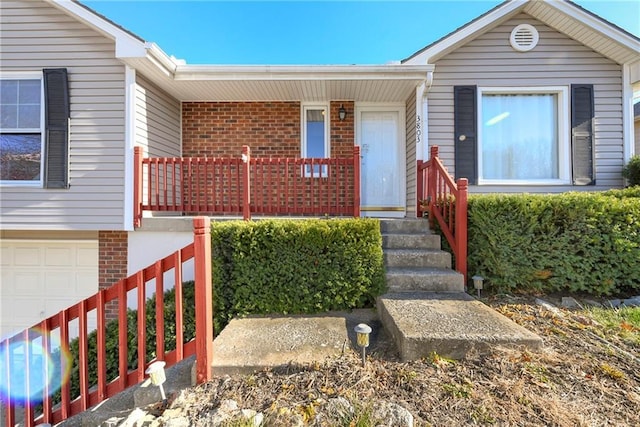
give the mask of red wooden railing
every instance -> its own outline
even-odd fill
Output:
[[[422,216],[424,212],[428,213],[430,224],[433,229],[436,220],[455,256],[456,270],[464,275],[465,285],[467,278],[467,213],[468,179],[460,178],[455,182],[438,157],[438,146],[431,146],[430,151],[430,158],[426,161],[418,160],[417,171],[418,215]]]
[[[242,215],[244,219],[249,220],[252,214],[271,215],[346,215],[360,217],[360,147],[355,146],[351,158],[251,158],[249,146],[244,146],[241,155],[237,158],[143,158],[141,147],[135,147],[135,173],[134,222],[136,226],[140,225],[143,211],[176,212],[203,214],[219,214]]]
[[[210,225],[208,218],[194,218],[194,242],[148,267],[43,321],[31,328],[0,342],[0,367],[1,399],[4,410],[4,425],[13,426],[18,422],[27,427],[42,423],[56,424],[144,380],[148,364],[146,343],[147,331],[156,329],[155,360],[164,360],[169,367],[189,356],[196,354],[196,376],[199,383],[212,379],[211,366],[213,351],[213,336]],[[184,303],[182,282],[184,264],[191,260],[193,264],[195,281],[195,338],[184,343]],[[114,304],[118,306],[118,348],[106,348],[106,308]],[[155,281],[155,325],[148,325],[146,319],[147,283]],[[165,284],[175,287],[175,315],[173,319],[166,318],[163,299]],[[127,296],[128,292],[135,292],[137,317],[135,333],[128,325],[128,305]],[[65,373],[72,363],[78,366],[79,395],[72,396],[70,392],[71,386]],[[107,377],[107,352],[118,352],[118,374],[114,377]],[[89,351],[90,332],[87,324],[90,312],[97,320],[95,353]],[[71,343],[70,326],[77,327],[78,356],[76,360],[68,360]],[[168,351],[164,339],[166,327],[175,330],[175,349]],[[129,342],[136,342],[136,353],[129,352]],[[129,369],[130,360],[135,360],[136,369]],[[61,393],[54,400],[53,393],[59,388]],[[172,283],[166,283],[165,278],[172,276]]]

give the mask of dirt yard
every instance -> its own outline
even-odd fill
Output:
[[[506,297],[484,300],[491,306],[514,321],[540,335],[545,343],[542,352],[497,349],[492,354],[472,355],[463,361],[451,361],[434,354],[426,359],[405,363],[399,362],[393,344],[384,339],[372,350],[365,368],[360,366],[358,357],[352,350],[327,363],[304,367],[293,367],[236,378],[217,378],[206,384],[187,390],[158,421],[172,413],[187,417],[192,425],[206,425],[211,422],[211,415],[225,399],[234,399],[240,407],[263,413],[266,426],[317,425],[371,426],[378,425],[373,409],[381,400],[398,404],[412,413],[416,426],[512,425],[528,426],[640,426],[640,325],[626,322],[611,326],[596,322],[588,310],[549,309],[535,303],[535,297]],[[329,407],[328,402],[342,396],[353,405],[354,411],[338,423],[329,423],[323,413]],[[253,425],[246,422],[235,421],[226,425],[238,426]]]

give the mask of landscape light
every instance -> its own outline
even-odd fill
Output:
[[[365,324],[361,323],[356,326],[354,330],[356,331],[357,344],[362,350],[362,366],[365,366],[366,358],[366,349],[369,345],[369,336],[372,331],[371,327]]]
[[[166,376],[164,368],[166,364],[164,361],[156,361],[151,363],[145,372],[146,374],[150,376],[150,379],[153,385],[155,385],[159,387],[163,401],[166,400],[165,390],[164,392],[163,384],[166,380]]]
[[[483,288],[483,277],[478,275],[476,275],[472,277],[472,278],[474,285],[474,287],[477,291],[478,298],[480,297],[480,293]]]

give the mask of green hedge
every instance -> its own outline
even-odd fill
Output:
[[[355,219],[323,220],[308,219],[304,220],[264,220],[253,222],[232,221],[228,222],[217,222],[212,225],[213,272],[216,330],[220,330],[233,317],[238,315],[278,313],[311,313],[371,306],[377,296],[383,292],[385,284],[379,221],[368,219]]]
[[[622,176],[628,180],[630,186],[640,186],[640,155],[634,155],[629,161],[623,168],[622,172]]]
[[[468,270],[470,275],[478,274],[486,278],[487,284],[500,292],[518,290],[535,291],[581,291],[599,295],[640,289],[640,187],[601,193],[574,192],[555,195],[474,195],[469,198],[469,227]]]

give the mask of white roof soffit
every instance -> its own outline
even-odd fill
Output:
[[[632,35],[577,5],[569,1],[561,0],[511,0],[501,4],[480,17],[404,60],[403,64],[433,63],[464,44],[488,31],[519,13],[523,12],[585,45],[616,62],[622,64],[637,61],[640,57],[640,40]]]
[[[169,70],[172,59],[158,57],[156,51],[145,60],[133,59],[125,60],[149,79],[180,101],[311,101],[350,100],[366,102],[404,102],[414,93],[417,86],[427,80],[435,67],[431,65],[294,65],[200,65],[174,64],[174,71]]]

